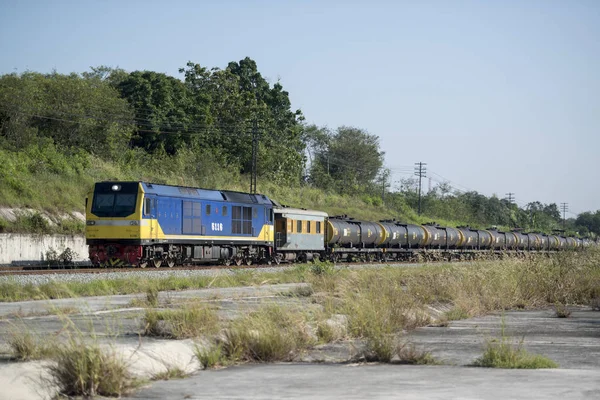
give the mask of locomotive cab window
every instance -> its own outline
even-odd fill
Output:
[[[222,209],[222,216],[224,216],[224,217],[228,215],[228,213],[227,206],[223,206]]]
[[[210,215],[211,213],[211,205],[209,204],[207,204],[205,208],[206,215]]]
[[[148,216],[149,214],[150,216],[151,212],[152,199],[147,197],[145,199],[145,206],[144,215]]]

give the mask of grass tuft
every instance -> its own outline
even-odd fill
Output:
[[[129,371],[126,362],[112,351],[101,349],[98,344],[85,344],[78,341],[73,341],[68,344],[58,348],[52,359],[53,363],[47,366],[51,382],[58,387],[60,394],[66,396],[82,396],[87,397],[102,396],[119,397],[140,384],[133,377]]]
[[[151,307],[157,307],[159,303],[159,292],[157,288],[155,287],[149,287],[146,291],[146,300],[147,304]]]
[[[445,313],[445,315],[448,321],[460,320],[469,318],[469,315],[467,311],[460,307],[455,307]]]
[[[49,357],[54,353],[55,349],[54,347],[44,343],[42,343],[40,339],[35,337],[29,332],[23,329],[23,330],[11,332],[8,340],[8,344],[14,357],[18,360],[24,361],[35,360]]]
[[[544,356],[531,354],[523,348],[523,339],[515,344],[506,333],[505,326],[505,322],[503,317],[501,328],[501,336],[499,340],[497,339],[488,340],[485,349],[484,354],[474,362],[474,366],[493,368],[528,369],[551,368],[557,368],[559,365],[552,360]]]
[[[154,336],[177,339],[198,337],[205,334],[215,334],[220,328],[220,322],[217,314],[215,310],[203,305],[187,305],[180,309],[171,309],[161,310],[147,309],[144,318],[144,334],[148,336]]]
[[[223,343],[222,351],[226,358],[232,361],[256,361],[260,362],[279,361],[291,361],[296,355],[314,342],[306,332],[305,321],[305,316],[300,313],[274,305],[261,307],[261,309],[233,322],[231,327],[225,331],[225,339]]]
[[[182,369],[176,366],[166,366],[165,370],[158,373],[152,375],[151,379],[156,381],[157,380],[162,380],[183,379],[189,375]]]
[[[442,363],[433,357],[430,352],[416,348],[413,344],[404,343],[402,344],[398,344],[396,354],[398,358],[398,362],[403,364],[424,365],[438,365]]]
[[[214,345],[210,345],[208,348],[199,346],[196,344],[194,347],[194,353],[202,367],[202,369],[209,369],[224,365],[227,363],[223,351],[223,345],[221,343]]]
[[[572,312],[565,305],[561,303],[555,303],[555,314],[557,318],[566,318],[570,317]]]

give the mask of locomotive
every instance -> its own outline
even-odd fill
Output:
[[[211,263],[244,265],[317,260],[345,261],[386,261],[411,259],[424,254],[449,259],[456,257],[472,257],[483,252],[496,253],[550,252],[589,246],[592,242],[586,239],[515,231],[505,232],[494,229],[480,229],[443,227],[433,224],[417,225],[388,220],[375,222],[355,220],[346,216],[331,216],[321,211],[285,207],[264,195],[222,190],[214,190],[140,182],[110,182],[97,182],[86,198],[86,238],[91,262],[97,266],[171,267],[182,264]]]

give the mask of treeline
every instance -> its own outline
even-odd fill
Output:
[[[258,173],[260,179],[289,187],[310,186],[356,198],[375,207],[392,208],[400,219],[417,209],[417,197],[414,182],[408,181],[399,188],[387,186],[390,173],[384,166],[384,155],[377,136],[359,128],[343,126],[333,130],[305,124],[302,112],[291,108],[289,95],[280,82],[270,83],[261,75],[253,59],[246,58],[237,62],[230,62],[225,69],[206,67],[190,62],[179,70],[181,79],[153,71],[127,71],[105,67],[92,68],[89,72],[66,74],[29,72],[0,76],[0,152],[8,160],[0,173],[0,185],[20,196],[33,195],[19,174],[24,172],[43,173],[51,180],[52,174],[89,175],[96,179],[112,179],[117,176],[105,176],[111,167],[98,172],[97,163],[113,163],[137,180],[157,176],[147,171],[164,171],[176,182],[191,182],[176,176],[193,176],[192,182],[210,187],[227,185],[231,178],[250,174],[252,163],[252,137],[258,138]],[[460,192],[443,183],[423,196],[423,210],[427,218],[449,220],[481,227],[493,225],[550,231],[560,228],[561,219],[556,204],[529,203],[524,209],[494,197],[487,197],[475,192]],[[600,214],[583,213],[567,223],[571,231],[600,234]],[[0,195],[0,202],[11,197]]]

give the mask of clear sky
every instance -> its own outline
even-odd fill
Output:
[[[178,69],[190,60],[208,67],[223,67],[248,56],[256,61],[260,72],[271,82],[279,80],[289,93],[294,108],[301,108],[309,123],[335,128],[341,125],[357,126],[379,136],[395,181],[403,177],[416,161],[427,162],[432,179],[448,178],[459,189],[469,188],[487,195],[514,192],[519,205],[535,200],[568,204],[573,213],[600,208],[600,0],[570,0],[390,1],[128,1],[44,0],[32,1],[0,0],[0,73],[32,71],[84,72],[91,66],[106,65],[132,70],[147,69],[178,76]]]

